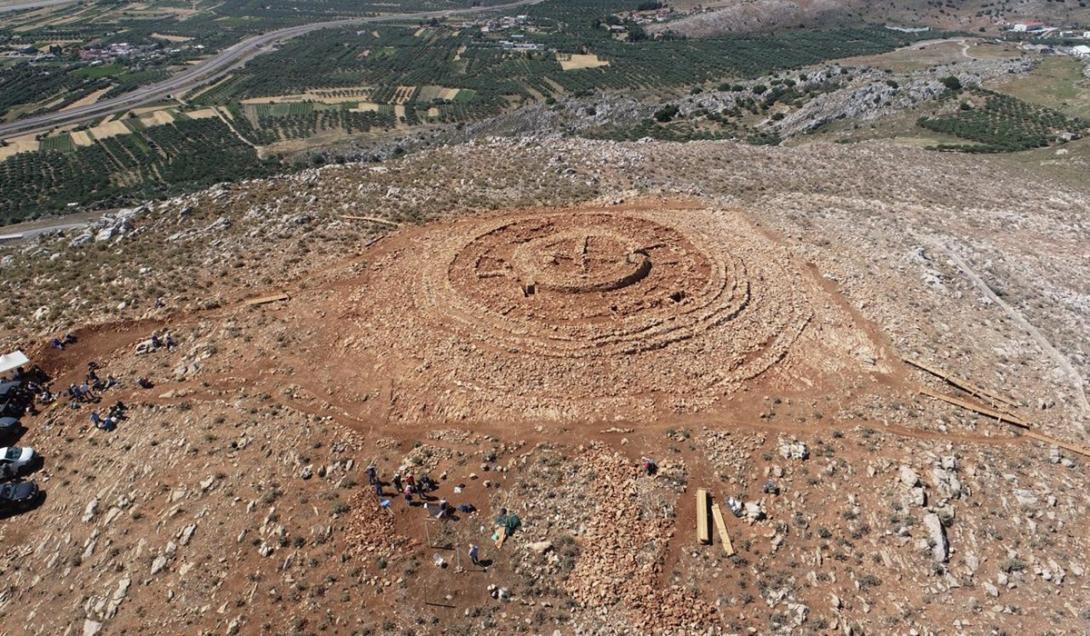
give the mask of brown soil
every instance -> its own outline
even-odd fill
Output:
[[[519,211],[410,228],[382,241],[363,256],[369,265],[360,276],[337,282],[338,293],[305,304],[300,329],[328,312],[343,329],[307,336],[303,349],[321,351],[327,367],[319,379],[335,393],[380,417],[397,420],[517,419],[535,421],[614,420],[703,411],[750,385],[777,386],[789,379],[816,388],[864,371],[859,360],[876,357],[877,346],[816,280],[736,211],[708,210],[678,203],[647,201],[622,207]]]

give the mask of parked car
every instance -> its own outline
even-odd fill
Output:
[[[8,417],[17,418],[26,412],[27,400],[21,396],[14,396],[7,399],[0,398],[0,403],[3,403],[0,407],[0,417]]]
[[[4,447],[0,449],[0,478],[7,479],[15,477],[35,460],[36,456],[34,450],[30,447]]]
[[[23,383],[20,381],[4,381],[0,383],[0,398],[6,398],[10,395],[22,388]]]
[[[21,427],[20,420],[15,417],[8,417],[0,417],[0,435],[4,434],[13,433],[19,431]]]
[[[41,492],[37,485],[32,481],[13,482],[0,485],[0,512],[6,513],[23,511],[33,506],[40,498]]]

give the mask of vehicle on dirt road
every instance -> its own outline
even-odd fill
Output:
[[[16,417],[4,416],[0,418],[0,435],[6,435],[18,432],[21,428],[20,420]]]
[[[0,485],[0,514],[6,513],[21,512],[35,505],[41,496],[41,492],[36,483],[32,481],[14,482]]]
[[[36,460],[36,454],[31,447],[17,447],[13,446],[0,448],[0,479],[10,479],[15,477],[25,470],[31,467],[32,463]]]

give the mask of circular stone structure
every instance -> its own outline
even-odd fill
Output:
[[[483,332],[492,343],[512,351],[552,357],[577,357],[626,354],[662,347],[674,341],[686,339],[736,315],[749,301],[749,285],[743,264],[729,254],[721,254],[696,237],[647,219],[613,214],[557,214],[484,225],[477,234],[438,261],[446,271],[429,271],[427,285],[434,287],[432,312],[446,311],[466,337],[479,337]]]
[[[371,347],[383,355],[417,362],[396,374],[401,391],[433,395],[466,395],[461,407],[470,414],[493,408],[561,419],[586,410],[628,412],[632,404],[670,403],[670,410],[691,410],[728,395],[783,360],[810,320],[812,283],[791,265],[790,257],[733,211],[657,208],[542,211],[465,219],[408,230],[373,255],[370,279],[352,306],[362,307],[361,328]],[[431,406],[436,411],[454,408],[448,404]]]

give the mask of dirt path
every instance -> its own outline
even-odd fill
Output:
[[[230,120],[222,114],[219,108],[213,108],[217,116],[231,131],[242,142],[258,151],[258,156],[261,158],[265,158],[258,146],[241,135],[235,128]]]

